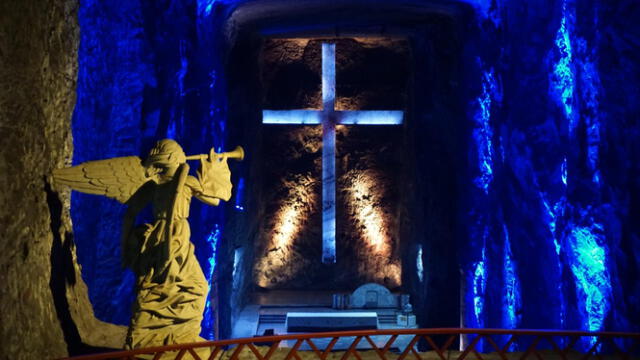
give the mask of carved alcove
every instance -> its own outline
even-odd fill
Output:
[[[242,290],[247,300],[251,293],[272,289],[349,291],[366,282],[377,282],[397,291],[410,293],[422,326],[457,326],[459,319],[459,277],[456,242],[459,235],[456,229],[458,195],[456,175],[464,165],[462,92],[457,86],[462,76],[460,69],[462,20],[467,14],[457,6],[417,8],[389,5],[388,13],[362,14],[362,4],[347,2],[338,15],[330,5],[280,7],[277,3],[239,7],[232,16],[228,63],[229,122],[236,124],[236,136],[244,140],[252,157],[249,162],[252,183],[247,185],[246,239],[241,242],[248,260],[243,266],[248,285]],[[400,110],[404,112],[404,124],[396,126],[337,126],[336,264],[322,264],[322,131],[319,125],[275,125],[262,123],[263,110],[322,109],[321,45],[324,41],[336,44],[336,110]],[[382,228],[388,240],[384,244],[388,251],[377,261],[375,252],[366,249],[367,228]],[[378,210],[384,225],[371,224],[372,215],[358,221],[359,212],[370,215]]]
[[[262,124],[264,162],[262,170],[266,212],[256,253],[255,282],[262,289],[312,289],[348,291],[362,283],[376,282],[397,290],[401,285],[398,227],[399,202],[403,188],[399,175],[403,173],[402,158],[404,139],[401,125],[336,125],[335,155],[336,185],[323,184],[323,125],[292,125]],[[404,111],[406,107],[406,89],[409,76],[409,57],[407,43],[402,39],[358,38],[335,39],[266,39],[262,46],[260,66],[264,108],[275,110],[298,109],[322,109],[321,78],[322,44],[335,44],[336,90],[335,111],[390,110]],[[335,186],[336,198],[335,265],[321,262],[323,248],[334,244],[323,244],[322,208],[323,204],[323,187]]]

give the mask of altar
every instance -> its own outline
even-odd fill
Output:
[[[288,312],[286,316],[286,328],[287,332],[312,332],[335,331],[378,329],[378,314],[375,312],[359,312],[341,311],[339,312]]]
[[[257,293],[252,299],[252,303],[246,306],[235,321],[232,338],[241,338],[298,333],[343,331],[348,330],[375,330],[416,328],[417,325],[408,326],[397,322],[397,316],[403,314],[399,306],[404,304],[401,294],[390,294],[387,289],[370,286],[373,284],[365,284],[349,294],[343,293],[344,307],[336,309],[334,301],[336,294],[331,291],[273,291]],[[333,350],[346,350],[354,340],[350,337],[343,337],[333,345]],[[403,349],[411,340],[411,336],[400,335],[394,344],[394,348]],[[386,336],[372,336],[371,340],[380,348],[384,347],[390,337]],[[316,346],[325,347],[331,342],[332,337],[313,340]],[[389,295],[397,297],[397,307],[387,307],[385,298]],[[279,346],[284,347],[296,347],[296,341],[282,341]],[[357,349],[371,349],[371,343],[363,341],[357,345]],[[311,350],[308,344],[299,344],[299,350]],[[378,295],[374,304],[372,292],[379,289]]]

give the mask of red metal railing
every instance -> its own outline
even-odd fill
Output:
[[[315,333],[257,337],[174,345],[90,355],[68,358],[76,360],[125,359],[149,358],[153,359],[240,360],[297,360],[317,358],[321,360],[346,360],[352,356],[358,360],[376,359],[385,360],[403,360],[411,355],[417,360],[438,359],[442,360],[457,359],[543,359],[640,359],[640,333],[559,331],[544,330],[464,329],[458,328],[439,329],[396,329]],[[463,339],[461,347],[459,339]]]

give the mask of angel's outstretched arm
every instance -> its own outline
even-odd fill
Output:
[[[220,202],[220,199],[215,197],[209,196],[206,193],[200,182],[191,175],[187,180],[187,184],[192,185],[191,187],[194,192],[193,193],[196,198],[206,204],[212,206],[218,206]]]
[[[192,190],[194,196],[204,203],[215,206],[219,204],[220,200],[228,201],[230,199],[232,186],[230,179],[230,171],[227,163],[226,158],[219,158],[212,155],[209,160],[205,159],[201,160],[201,165],[197,172],[197,178],[190,175],[187,180],[187,184]]]

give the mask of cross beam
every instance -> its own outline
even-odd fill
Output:
[[[336,262],[335,219],[335,210],[336,206],[335,195],[335,184],[336,180],[335,167],[335,128],[336,124],[349,125],[400,125],[403,120],[403,111],[376,110],[372,111],[335,111],[335,44],[322,43],[322,90],[323,110],[263,110],[263,124],[301,124],[305,125],[322,124],[323,141],[322,154],[322,187],[323,241],[322,262],[327,264]]]

